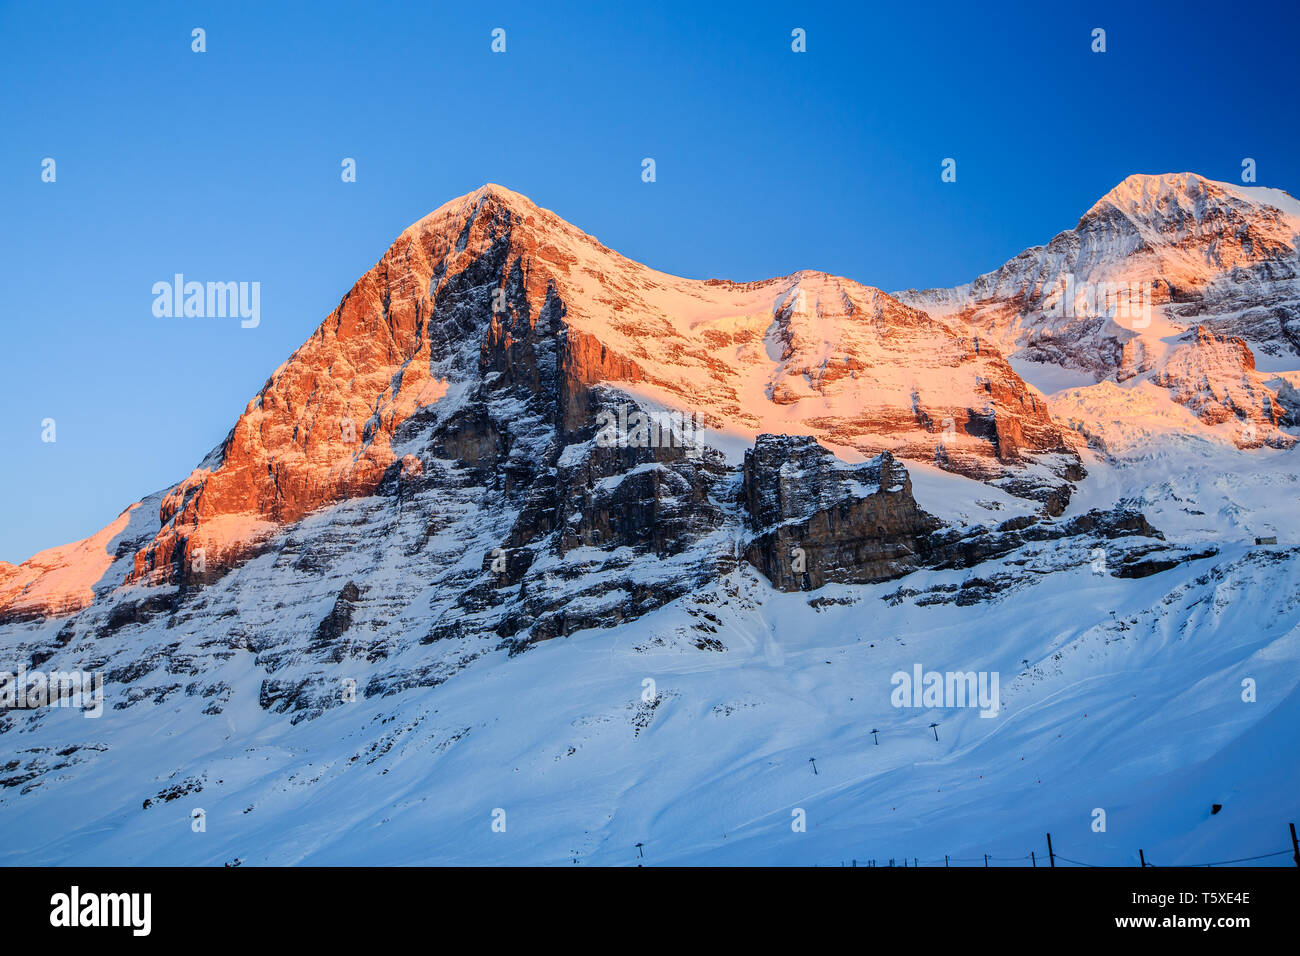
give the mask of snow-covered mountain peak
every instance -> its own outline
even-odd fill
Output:
[[[1082,219],[1107,206],[1113,207],[1138,218],[1149,219],[1171,205],[1186,207],[1213,196],[1223,194],[1216,184],[1194,173],[1135,174],[1128,176],[1098,200]]]
[[[1273,241],[1288,241],[1300,228],[1300,203],[1283,190],[1218,182],[1193,173],[1132,174],[1098,200],[1079,221],[1075,231],[1082,231],[1117,214],[1126,218],[1141,232],[1143,239],[1155,244],[1175,245],[1188,237],[1204,231],[1222,231],[1228,222],[1246,223],[1256,219],[1260,226],[1270,226]]]
[[[899,299],[996,343],[1025,378],[1049,394],[1072,387],[1071,406],[1058,411],[1067,420],[1078,421],[1081,409],[1095,410],[1104,397],[1113,404],[1123,390],[1164,385],[1143,399],[1143,408],[1166,399],[1187,404],[1194,417],[1182,420],[1212,439],[1226,438],[1245,447],[1289,444],[1292,439],[1277,430],[1286,420],[1276,391],[1255,372],[1256,357],[1271,374],[1300,367],[1300,203],[1282,190],[1217,182],[1193,173],[1130,176],[1095,203],[1074,228],[1059,234],[1046,245],[1030,248],[998,269],[954,289],[899,292]],[[1108,380],[1121,387],[1084,397],[1076,389]],[[1129,396],[1113,413],[1116,424],[1139,406]]]
[[[1280,394],[1299,381],[1225,327],[1287,325],[1294,271],[1274,232],[1279,212],[1190,181],[1117,195],[1100,216],[959,290],[896,297],[850,279],[810,270],[753,282],[677,278],[629,260],[517,193],[489,185],[445,204],[407,228],[252,399],[220,447],[177,484],[130,507],[97,535],[0,569],[0,642],[21,667],[100,674],[105,720],[87,723],[68,707],[0,709],[0,813],[27,839],[12,861],[341,862],[621,861],[639,843],[663,860],[812,862],[855,846],[890,855],[901,831],[921,854],[966,850],[973,822],[1001,806],[1005,844],[958,855],[1019,853],[1044,831],[1085,833],[1087,808],[1144,789],[1177,786],[1177,802],[1160,796],[1140,832],[1168,841],[1160,860],[1200,862],[1258,845],[1260,809],[1296,791],[1289,768],[1262,755],[1292,746],[1296,722],[1296,472]],[[922,665],[1004,675],[996,722],[966,710],[896,709],[888,675]],[[1109,281],[1158,291],[1150,312],[1120,314]],[[1137,846],[1129,830],[1081,857],[1114,863]],[[806,834],[790,830],[790,809],[808,802],[810,779],[818,801]],[[213,825],[196,841],[186,815],[200,799]],[[487,828],[490,808],[509,807],[511,839]],[[1248,760],[1265,784],[1248,794],[1235,784]],[[1084,367],[1088,383],[1052,388],[1044,369],[1067,378]],[[1260,703],[1241,707],[1242,677],[1259,680]],[[1203,322],[1178,311],[1211,306]]]
[[[486,208],[489,213],[510,218],[522,223],[526,221],[535,232],[549,227],[554,230],[561,230],[566,224],[552,213],[539,207],[524,195],[495,184],[489,183],[445,202],[407,227],[396,240],[395,244],[411,240],[423,235],[450,231],[457,235]]]

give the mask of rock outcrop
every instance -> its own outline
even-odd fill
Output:
[[[1117,550],[1117,566],[1126,566],[1156,551],[1172,567],[1184,558],[1163,547],[1163,536],[1140,512],[1122,509],[1106,512],[1094,510],[1063,521],[1025,516],[991,527],[955,527],[945,525],[916,504],[908,471],[887,452],[859,466],[844,464],[810,438],[763,435],[745,457],[742,491],[749,534],[743,557],[782,591],[814,590],[828,583],[851,584],[872,583],[901,577],[922,568],[941,570],[971,568],[1033,544],[1074,540],[1095,549],[1115,539],[1148,539],[1144,544]],[[997,591],[984,589],[984,598]]]
[[[923,566],[928,537],[941,523],[916,505],[907,471],[886,451],[868,463],[846,466],[809,437],[761,435],[745,456],[742,494],[753,537],[746,545],[745,558],[779,589],[789,591],[817,589],[827,583],[868,583],[901,576]]]
[[[1237,425],[1236,444],[1240,447],[1257,447],[1265,443],[1278,447],[1290,447],[1295,439],[1278,431],[1278,426],[1287,422],[1288,416],[1275,391],[1265,384],[1265,376],[1255,370],[1254,354],[1243,339],[1237,337],[1220,338],[1203,326],[1198,326],[1184,338],[1191,340],[1173,350],[1161,370],[1151,378],[1153,383],[1170,390],[1173,400],[1187,407],[1205,424],[1214,425],[1231,422]]]

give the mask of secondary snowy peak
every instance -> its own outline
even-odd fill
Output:
[[[1281,190],[1229,185],[1186,172],[1161,176],[1130,176],[1094,204],[1072,229],[956,289],[907,290],[897,298],[981,325],[1012,351],[1028,346],[1034,333],[1054,333],[1083,324],[1097,325],[1096,346],[1092,355],[1049,354],[1045,359],[1069,358],[1094,365],[1102,377],[1118,368],[1118,349],[1144,327],[1146,295],[1174,321],[1198,315],[1265,347],[1272,354],[1300,346],[1300,313],[1296,309],[1296,243],[1300,228],[1300,203]],[[1131,289],[1136,296],[1131,311],[1116,305]],[[1061,300],[1066,291],[1077,293],[1069,300]]]
[[[1297,236],[1300,232],[1300,203],[1282,191],[1256,187],[1240,187],[1214,181],[1190,173],[1130,176],[1085,213],[1075,230],[1110,240],[1109,252],[1152,259],[1130,279],[1163,280],[1155,304],[1191,305],[1190,299],[1220,274],[1247,271],[1262,263],[1295,260]],[[1267,328],[1261,342],[1279,338],[1294,348],[1299,341],[1294,324],[1279,323],[1276,328]],[[1262,278],[1274,280],[1285,277],[1266,270]],[[1105,250],[1105,243],[1097,242],[1096,251]],[[1184,308],[1175,310],[1182,315],[1193,314]]]
[[[952,289],[902,292],[899,299],[981,329],[1009,353],[1026,350],[1026,359],[1090,370],[1100,378],[1143,371],[1153,357],[1142,347],[1124,351],[1131,342],[1169,331],[1158,320],[1167,320],[1183,331],[1201,322],[1220,334],[1238,335],[1270,354],[1300,352],[1300,298],[1297,238],[1300,233],[1300,203],[1281,190],[1229,185],[1186,173],[1157,176],[1131,175],[1092,206],[1073,229],[1058,234],[1048,245],[1030,248],[995,271]]]
[[[1112,211],[1119,212],[1136,224],[1154,229],[1162,236],[1183,238],[1200,233],[1218,233],[1225,219],[1232,218],[1234,209],[1239,216],[1269,218],[1277,214],[1289,222],[1293,235],[1300,216],[1300,203],[1282,190],[1253,186],[1240,186],[1214,181],[1190,172],[1165,174],[1136,174],[1129,176],[1105,195],[1082,217],[1076,231],[1092,219],[1103,218]]]
[[[1179,378],[1186,369],[1165,367],[1196,328],[1211,338],[1236,340],[1253,370],[1255,352],[1267,355],[1275,369],[1296,363],[1300,342],[1300,203],[1281,190],[1223,184],[1191,173],[1130,176],[1095,203],[1071,230],[1059,234],[1047,245],[1029,249],[996,270],[955,289],[899,292],[899,299],[988,338],[1015,360],[1017,370],[1053,391],[1051,384],[1068,379],[1058,369],[1077,370],[1097,382],[1109,380],[1131,388],[1153,378],[1163,381]],[[1269,444],[1285,440],[1274,433],[1279,420],[1270,410],[1278,397],[1265,386],[1251,383],[1257,393],[1247,407],[1232,404],[1242,421],[1265,427]],[[1202,368],[1207,375],[1217,370],[1238,378],[1246,358],[1230,363],[1214,362]],[[1199,387],[1171,390],[1176,401],[1206,390]],[[1226,381],[1208,387],[1223,393],[1234,387]]]

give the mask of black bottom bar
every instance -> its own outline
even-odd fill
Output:
[[[69,936],[206,944],[274,943],[340,945],[351,939],[366,944],[398,933],[440,926],[484,930],[495,940],[515,932],[541,939],[557,934],[582,939],[592,928],[624,926],[631,939],[667,940],[679,929],[704,919],[717,934],[766,934],[775,919],[814,928],[821,935],[841,929],[865,940],[878,933],[926,942],[995,940],[1008,933],[1049,932],[1065,939],[1134,936],[1179,939],[1192,935],[1228,943],[1259,931],[1274,935],[1293,925],[1300,871],[1295,868],[1247,869],[939,869],[846,867],[815,869],[641,869],[630,871],[495,869],[0,869],[0,914],[14,939]],[[118,923],[114,926],[85,926],[86,922]]]

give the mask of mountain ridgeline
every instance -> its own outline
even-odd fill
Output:
[[[0,620],[67,623],[57,639],[164,614],[179,626],[209,604],[208,590],[233,572],[251,585],[267,566],[298,572],[285,603],[303,609],[338,569],[331,557],[378,548],[367,569],[339,582],[339,606],[368,602],[428,620],[426,639],[491,637],[515,648],[585,628],[612,626],[695,591],[746,561],[784,591],[888,579],[926,567],[976,564],[998,549],[987,538],[998,523],[960,529],[929,513],[914,499],[908,465],[975,481],[1032,508],[1017,524],[1057,528],[1086,472],[1088,423],[1055,419],[1044,392],[1026,383],[1005,355],[1129,383],[1142,376],[1207,423],[1248,426],[1257,445],[1289,446],[1284,383],[1266,384],[1246,339],[1273,352],[1297,347],[1295,201],[1273,190],[1243,190],[1186,176],[1131,177],[1089,211],[1075,228],[964,288],[890,295],[847,279],[809,271],[755,283],[677,279],[632,262],[517,193],[490,185],[446,204],[407,229],[250,402],[224,441],[180,483],[138,503],[94,537],[0,569]],[[1127,325],[1116,302],[1060,309],[1060,287],[1103,280],[1154,293],[1158,339],[1137,311]],[[672,429],[602,441],[600,421],[627,423],[630,413],[692,423],[690,448]],[[337,614],[326,630],[340,640],[350,632]],[[374,654],[390,654],[389,638],[375,637]]]

